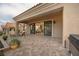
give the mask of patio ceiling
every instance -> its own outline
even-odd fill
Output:
[[[24,19],[20,21],[17,21],[21,23],[28,23],[33,21],[38,21],[38,20],[41,20],[44,19],[44,16],[47,20],[49,17],[52,17],[57,14],[63,10],[63,8],[58,8],[58,9],[52,11],[49,11],[45,13],[43,13],[36,16],[31,17],[26,19]],[[50,15],[50,16],[49,16]],[[51,16],[52,15],[52,16]]]
[[[37,5],[37,6],[33,7],[34,8],[34,10],[32,8],[30,10],[28,10],[25,13],[23,13],[15,17],[13,19],[15,19],[17,22],[21,22],[21,23],[28,23],[29,21],[34,21],[35,19],[43,17],[43,16],[46,16],[53,13],[55,13],[60,11],[63,10],[62,5],[59,6],[59,7],[56,8],[56,9],[51,9],[51,7],[55,6],[55,5],[57,5],[57,4],[54,4],[54,3],[48,4],[46,3],[46,4],[39,4],[39,5]],[[39,9],[39,8],[41,8]],[[50,9],[49,8],[50,8]],[[49,10],[48,10],[49,9]],[[29,12],[28,12],[29,11]],[[28,14],[29,13],[29,14]]]

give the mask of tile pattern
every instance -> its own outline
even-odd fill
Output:
[[[33,35],[28,35],[25,37],[18,37],[18,38],[21,42],[21,46],[19,48],[12,50],[5,51],[5,55],[8,56],[66,56],[67,55],[67,51],[64,47],[63,49],[62,42],[63,41],[59,38],[53,38],[49,36],[45,36]]]

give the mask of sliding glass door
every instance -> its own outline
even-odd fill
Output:
[[[35,34],[35,23],[31,23],[33,24],[30,24],[30,32],[31,34]]]
[[[47,36],[52,36],[52,21],[44,21],[44,35]]]

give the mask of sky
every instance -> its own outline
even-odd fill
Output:
[[[15,22],[12,18],[25,11],[37,4],[38,3],[0,3],[0,25],[5,24],[7,22]]]

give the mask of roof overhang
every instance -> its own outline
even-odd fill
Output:
[[[63,4],[55,3],[57,4],[51,3],[40,3],[42,4],[38,4],[30,9],[15,17],[13,19],[17,21],[18,22],[22,22],[27,21],[36,17],[40,17],[48,14],[57,12],[62,10]]]

